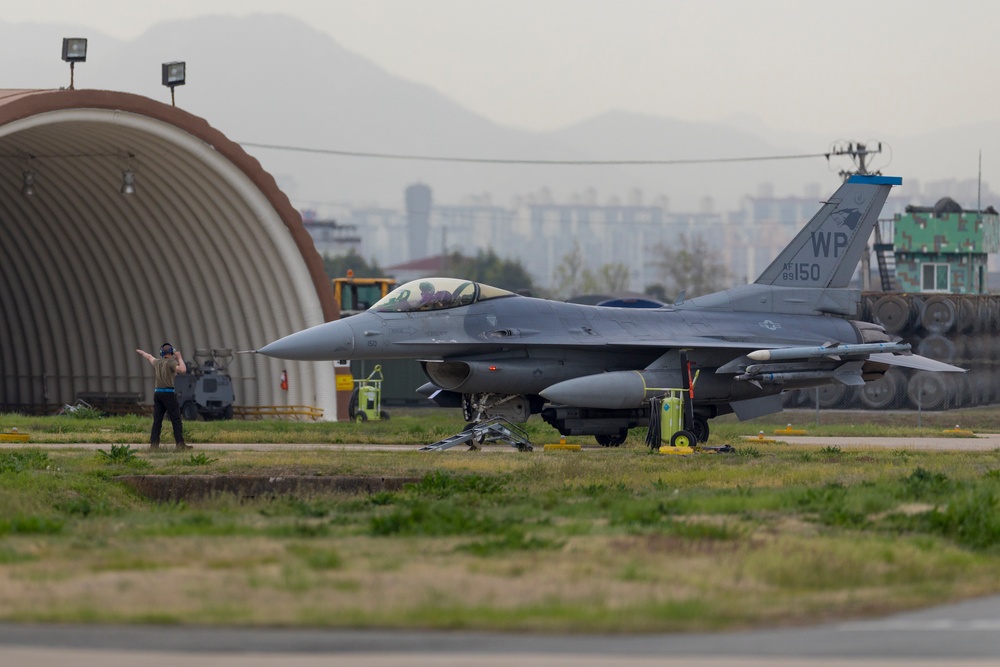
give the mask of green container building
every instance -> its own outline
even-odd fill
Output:
[[[989,292],[987,281],[987,254],[1000,252],[1000,216],[992,206],[982,211],[963,209],[951,198],[943,198],[933,207],[908,206],[905,213],[894,215],[894,246],[896,277],[899,289],[904,292],[967,294],[985,294]]]

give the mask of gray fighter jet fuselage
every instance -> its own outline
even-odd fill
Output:
[[[565,435],[591,434],[604,445],[621,444],[629,429],[649,423],[649,399],[669,388],[687,387],[693,379],[694,436],[707,440],[709,418],[734,411],[742,420],[782,410],[781,391],[838,382],[854,386],[880,378],[891,365],[940,371],[963,370],[909,353],[909,345],[887,335],[880,325],[848,319],[857,311],[859,292],[847,288],[889,190],[900,179],[856,175],[847,181],[755,283],[660,308],[629,309],[581,305],[522,296],[475,282],[449,278],[427,278],[402,285],[361,314],[293,334],[261,348],[260,353],[292,360],[418,358],[429,382],[418,390],[440,405],[462,407],[468,420],[499,416],[520,422],[537,413]]]

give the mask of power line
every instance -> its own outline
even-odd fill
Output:
[[[829,159],[829,153],[800,154],[725,158],[703,158],[660,160],[559,160],[513,159],[456,157],[380,153],[324,149],[246,142],[240,142],[240,146],[265,149],[364,158],[487,164],[584,166],[647,165],[676,165],[767,161],[803,159],[822,157]]]

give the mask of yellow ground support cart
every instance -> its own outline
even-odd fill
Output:
[[[651,399],[650,422],[647,437],[647,443],[653,450],[659,450],[661,446],[682,449],[690,451],[699,444],[697,438],[688,426],[689,418],[686,403],[686,396],[690,390],[678,388],[663,389],[664,393],[661,397]]]
[[[389,419],[389,414],[381,409],[381,387],[383,380],[381,365],[376,365],[373,371],[367,378],[354,380],[355,388],[352,394],[349,406],[349,415],[351,419],[359,423]]]

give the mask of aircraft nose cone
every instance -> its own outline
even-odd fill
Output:
[[[277,358],[292,360],[311,361],[344,359],[349,357],[355,346],[354,330],[346,320],[339,320],[322,324],[292,334],[270,343],[257,351],[262,354]]]

